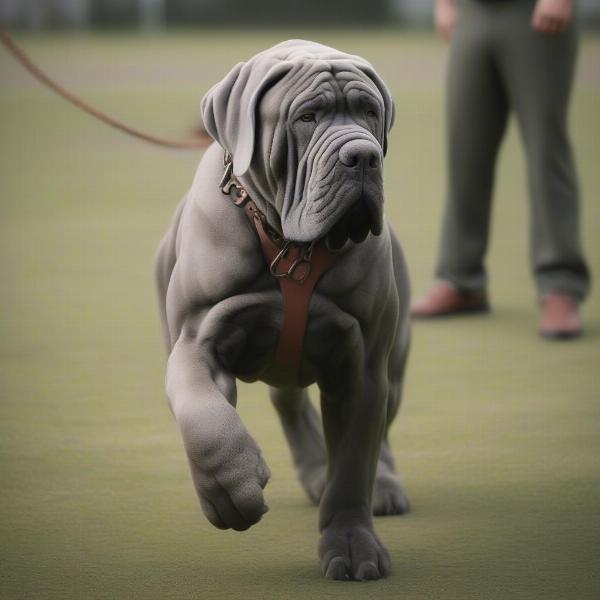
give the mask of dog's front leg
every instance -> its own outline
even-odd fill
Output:
[[[320,506],[320,523],[321,537],[319,545],[319,554],[322,571],[326,577],[333,579],[376,579],[386,576],[390,570],[389,554],[375,533],[372,520],[371,499],[376,468],[385,426],[387,388],[383,368],[360,368],[364,362],[360,365],[354,364],[355,370],[343,370],[354,375],[346,379],[344,386],[334,390],[322,390],[322,412],[329,457],[329,472],[328,481]]]
[[[259,521],[267,509],[262,491],[270,475],[259,448],[242,423],[235,408],[236,390],[234,377],[221,367],[209,342],[202,342],[187,332],[185,327],[168,360],[167,373],[167,393],[172,410],[181,432],[195,488],[203,510],[209,521],[218,528],[244,530]]]

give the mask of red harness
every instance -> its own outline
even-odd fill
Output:
[[[285,240],[267,224],[265,217],[232,174],[232,163],[227,155],[224,163],[226,168],[221,185],[221,190],[230,197],[237,206],[241,207],[255,228],[260,241],[263,254],[272,276],[278,280],[283,298],[283,321],[278,343],[273,356],[274,363],[279,366],[297,370],[300,366],[311,297],[315,286],[320,278],[334,263],[335,256],[326,246],[323,241],[308,243],[296,243]]]

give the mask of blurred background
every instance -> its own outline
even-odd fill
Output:
[[[48,27],[130,27],[153,28],[171,25],[200,26],[225,25],[294,25],[303,24],[341,26],[352,24],[423,25],[430,24],[433,0],[370,0],[366,2],[349,2],[345,0],[297,0],[286,2],[275,0],[255,0],[251,2],[244,0],[0,0],[0,20],[6,25],[37,29]],[[600,2],[596,0],[578,0],[579,18],[587,25],[600,25]]]
[[[164,358],[153,280],[153,255],[177,204],[190,185],[202,151],[171,151],[153,147],[106,127],[43,88],[0,47],[0,599],[268,599],[513,600],[597,600],[600,587],[600,298],[600,71],[599,1],[579,0],[582,37],[569,123],[582,187],[582,237],[596,287],[582,309],[587,333],[577,342],[553,345],[537,337],[537,310],[528,262],[528,199],[522,147],[513,119],[500,152],[488,264],[493,312],[488,316],[415,324],[402,410],[389,436],[414,509],[406,517],[376,519],[376,529],[391,552],[395,567],[388,580],[360,585],[330,585],[321,578],[316,558],[317,514],[298,486],[279,423],[262,384],[240,384],[238,411],[261,447],[273,474],[265,495],[271,510],[259,525],[242,534],[214,529],[203,517],[194,494],[181,442],[164,397]],[[367,58],[392,90],[397,112],[385,164],[386,213],[404,247],[415,295],[431,284],[445,187],[444,84],[447,46],[432,33],[430,0],[298,0],[286,2],[229,0],[0,0],[0,21],[51,76],[95,106],[139,129],[172,138],[186,138],[199,123],[199,100],[233,65],[286,38],[308,38]]]

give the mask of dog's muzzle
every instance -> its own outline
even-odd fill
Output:
[[[358,171],[363,173],[367,170],[381,168],[381,155],[378,147],[369,140],[351,140],[343,145],[339,151],[339,160],[347,168]]]
[[[343,214],[326,235],[327,246],[332,250],[340,249],[349,238],[356,243],[362,243],[371,231],[375,235],[380,235],[382,227],[382,202],[380,182],[381,178],[382,160],[381,152],[378,146],[368,140],[351,140],[342,146],[339,151],[339,161],[344,168],[349,182],[354,182],[357,189],[360,188],[360,194],[358,198]]]
[[[348,239],[360,244],[371,231],[376,235],[381,234],[383,223],[383,182],[382,167],[383,159],[381,147],[371,133],[362,129],[344,126],[336,128],[312,147],[300,161],[297,179],[295,200],[289,204],[290,208],[282,212],[282,227],[285,238],[298,242],[309,242],[325,238],[330,249],[340,249]]]

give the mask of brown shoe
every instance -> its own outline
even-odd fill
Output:
[[[427,294],[415,301],[412,306],[411,311],[412,316],[416,318],[430,318],[470,313],[479,313],[489,311],[489,305],[487,295],[485,291],[460,291],[450,283],[445,281],[438,281],[430,290]]]
[[[542,298],[541,303],[539,332],[544,338],[555,340],[574,339],[582,334],[582,321],[579,310],[578,302],[572,297],[565,294],[557,293],[551,293]]]

